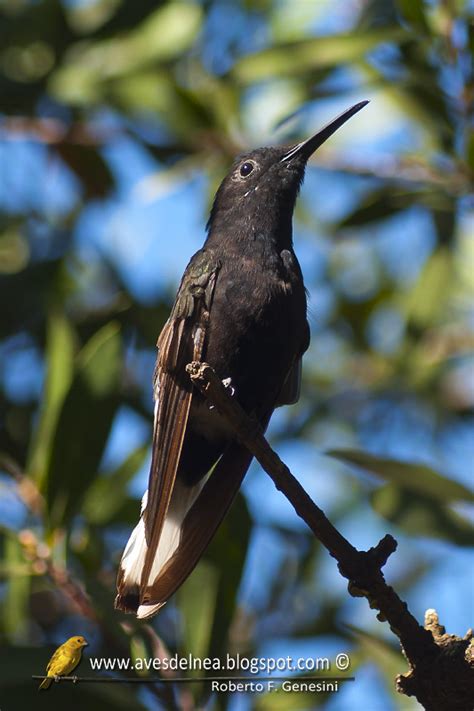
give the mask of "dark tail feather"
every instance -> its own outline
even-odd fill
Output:
[[[240,444],[232,443],[225,452],[184,520],[179,547],[163,570],[145,592],[141,604],[137,606],[137,617],[142,619],[150,617],[158,611],[191,573],[210,542],[231,504],[240,486],[252,459],[251,453]]]

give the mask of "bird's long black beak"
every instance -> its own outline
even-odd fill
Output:
[[[282,157],[281,161],[286,161],[296,156],[302,156],[306,160],[331,136],[346,122],[370,102],[367,99],[354,105],[342,113],[330,122],[314,135],[302,142],[294,146]]]

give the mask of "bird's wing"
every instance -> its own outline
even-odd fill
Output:
[[[283,384],[282,388],[277,398],[276,406],[289,405],[297,403],[299,399],[301,390],[302,366],[302,359],[303,355],[309,346],[310,340],[310,331],[308,323],[306,319],[302,337],[302,342],[299,350],[299,354],[294,361]]]
[[[301,389],[302,359],[298,358],[294,363],[290,370],[284,383],[276,404],[278,406],[295,404],[299,399]]]
[[[71,651],[65,659],[61,670],[61,674],[66,676],[70,674],[78,665],[81,660],[82,649],[80,648]]]
[[[61,657],[63,653],[63,645],[61,645],[53,654],[50,659],[46,668],[46,673],[49,673],[52,669],[53,666],[58,662]]]
[[[147,601],[150,587],[169,556],[178,545],[180,526],[166,519],[174,486],[192,399],[192,385],[185,371],[186,364],[194,360],[200,360],[203,352],[215,284],[220,264],[211,251],[202,249],[191,260],[182,279],[172,312],[161,333],[158,342],[158,354],[154,379],[155,411],[151,465],[148,490],[142,505],[142,516],[127,545],[122,559],[117,582],[118,594],[115,607],[129,611],[135,611],[137,607]],[[165,523],[167,527],[166,535],[172,539],[167,549],[162,545],[158,556],[157,552]]]

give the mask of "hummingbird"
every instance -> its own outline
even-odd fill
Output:
[[[289,147],[262,147],[237,157],[217,191],[207,225],[207,237],[202,248],[191,258],[182,278],[172,310],[157,340],[158,354],[153,378],[154,418],[151,465],[147,490],[142,498],[140,518],[123,552],[117,578],[116,608],[145,619],[155,615],[193,570],[233,501],[252,460],[252,454],[238,442],[232,429],[216,410],[192,384],[185,368],[191,361],[204,361],[211,365],[243,409],[266,429],[275,408],[299,400],[302,356],[309,346],[310,332],[307,317],[307,301],[302,272],[293,248],[292,231],[293,211],[308,159],[332,134],[369,102],[364,100],[346,110],[310,138]]]

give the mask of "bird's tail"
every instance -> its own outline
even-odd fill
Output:
[[[253,456],[241,445],[234,443],[226,451],[205,483],[196,485],[201,491],[193,487],[193,494],[184,501],[180,500],[185,485],[176,483],[147,585],[142,584],[141,577],[147,550],[143,513],[146,506],[146,497],[142,506],[142,516],[132,534],[122,557],[117,584],[118,594],[115,603],[116,608],[136,614],[138,618],[145,619],[154,615],[167,601],[192,571],[209,543],[235,496]]]
[[[164,520],[159,541],[154,556],[147,584],[143,585],[142,576],[148,551],[148,547],[145,531],[145,520],[148,492],[145,492],[142,502],[140,520],[131,535],[125,548],[120,564],[117,583],[118,593],[115,603],[116,608],[129,612],[136,612],[139,605],[140,595],[140,589],[147,586],[156,579],[172,557],[180,544],[182,527],[187,514],[204,486],[205,480],[200,481],[194,486],[188,486],[182,483],[177,476],[174,485],[169,507]]]
[[[52,682],[52,677],[45,677],[39,686],[39,690],[44,689],[48,689],[50,685]]]

